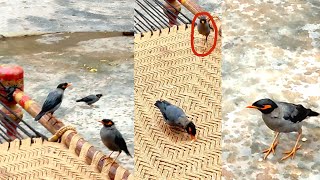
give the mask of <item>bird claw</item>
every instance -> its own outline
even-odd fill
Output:
[[[276,142],[272,144],[269,148],[263,151],[263,153],[267,153],[266,154],[264,157],[264,161],[272,151],[273,154],[275,154],[275,150],[279,142],[277,140]]]
[[[292,157],[292,159],[295,157],[296,151],[300,149],[302,145],[301,144],[297,147],[294,147],[291,151],[287,151],[282,154],[288,154],[286,156],[281,159],[281,160],[285,160],[289,158],[290,157]]]

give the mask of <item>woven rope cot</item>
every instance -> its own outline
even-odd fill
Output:
[[[135,35],[134,81],[135,87],[135,136],[134,140],[135,156],[135,178],[141,179],[221,179],[221,61],[221,40],[218,38],[216,49],[210,55],[203,57],[199,57],[193,54],[190,43],[191,25],[184,25],[180,26],[176,26],[158,31]],[[164,99],[183,108],[187,115],[195,124],[197,128],[197,141],[192,143],[189,136],[183,129],[171,128],[166,125],[160,112],[154,105],[155,101],[160,99]],[[210,33],[208,45],[204,45],[205,37],[199,34],[195,30],[195,48],[199,54],[205,52],[212,46],[214,33]]]
[[[86,157],[82,155],[80,157],[73,153],[74,149],[72,148],[68,148],[61,143],[43,141],[39,138],[32,139],[33,143],[31,143],[31,139],[28,138],[21,141],[17,140],[10,143],[6,143],[0,144],[1,151],[0,152],[0,179],[64,179],[68,180],[73,179],[95,179],[100,180],[109,179],[106,175],[108,171],[107,166],[103,168],[101,173],[97,168],[98,158],[95,159],[92,165],[85,164]],[[117,171],[115,179],[122,179],[123,175],[125,172],[122,168],[119,173]],[[85,152],[90,146],[85,146],[82,151]],[[104,155],[100,153],[95,157],[101,157]]]

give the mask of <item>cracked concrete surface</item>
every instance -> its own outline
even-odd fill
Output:
[[[8,1],[4,0],[0,0],[0,34],[7,36],[13,36],[29,34],[37,34],[59,32],[71,32],[114,31],[133,31],[133,7],[129,5],[135,2],[133,0],[119,0],[115,1],[99,0],[42,0],[44,1],[30,0],[27,1],[13,0]]]
[[[275,155],[269,155],[268,160],[262,161],[263,155],[262,151],[271,145],[273,134],[263,122],[260,112],[244,108],[260,98],[269,97],[278,100],[301,104],[316,111],[320,112],[320,93],[319,89],[320,73],[320,2],[315,0],[291,0],[279,1],[257,0],[227,0],[224,5],[226,10],[223,16],[223,64],[222,68],[223,106],[223,130],[222,134],[223,170],[224,179],[320,179],[320,160],[319,156],[320,146],[320,117],[315,117],[305,120],[303,126],[303,137],[307,139],[306,143],[301,141],[302,147],[297,153],[295,159],[289,159],[285,161],[280,161],[284,151],[289,150],[293,147],[296,139],[296,133],[280,134],[280,143],[277,148]]]

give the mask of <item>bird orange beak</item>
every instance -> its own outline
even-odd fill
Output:
[[[254,106],[248,106],[245,108],[249,108],[258,109],[258,107]]]
[[[194,141],[198,140],[197,139],[196,136],[192,135],[189,136],[191,136],[191,140]]]
[[[99,122],[102,124],[103,124],[103,121],[101,120],[96,121]]]
[[[72,86],[72,83],[68,83],[67,86],[68,87]]]

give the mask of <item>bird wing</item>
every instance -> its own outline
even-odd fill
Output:
[[[81,99],[81,100],[86,102],[94,100],[96,98],[98,98],[94,95],[90,95],[88,96],[87,96]]]
[[[305,108],[300,104],[297,105],[295,104],[283,102],[280,102],[279,104],[282,108],[283,114],[283,118],[286,120],[288,120],[295,123],[303,121],[308,115],[308,114],[310,110]]]
[[[159,100],[161,101],[156,101],[156,103],[154,105],[159,108],[160,111],[163,116],[167,121],[168,119],[168,117],[166,115],[166,111],[167,107],[171,105],[171,103],[168,103],[170,102],[163,100],[164,101]]]
[[[55,107],[62,102],[62,96],[63,98],[62,94],[63,95],[60,91],[56,90],[51,92],[50,92],[47,97],[42,107],[42,112],[47,112],[51,110]]]
[[[131,156],[127,148],[126,142],[125,141],[120,133],[121,132],[118,132],[115,137],[115,141],[121,150],[123,150],[127,155]]]
[[[168,120],[176,124],[179,123],[177,122],[180,117],[186,117],[186,115],[182,109],[174,105],[171,105],[167,107],[165,113],[167,117]]]

